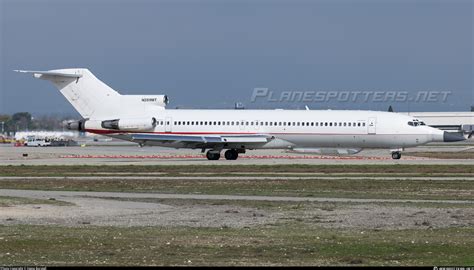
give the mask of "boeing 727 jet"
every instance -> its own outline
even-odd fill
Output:
[[[409,147],[414,147],[431,142],[448,142],[464,140],[464,136],[447,132],[427,126],[423,122],[410,116],[389,112],[354,110],[213,110],[165,109],[168,99],[166,95],[122,95],[98,79],[87,69],[76,68],[45,71],[32,71],[16,70],[22,73],[31,73],[35,78],[47,80],[53,83],[84,119],[68,123],[69,129],[89,132],[138,143],[142,146],[146,145],[179,148],[201,149],[209,160],[219,160],[222,150],[226,159],[231,160],[237,159],[239,154],[254,149],[286,149],[305,152],[305,149],[329,148],[338,149],[347,153],[355,153],[365,148],[379,148],[390,149],[393,159],[400,159],[402,149]]]

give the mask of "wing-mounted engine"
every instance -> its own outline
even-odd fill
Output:
[[[149,131],[154,129],[157,123],[155,117],[151,118],[146,118],[124,119],[120,119],[106,120],[101,122],[101,127],[105,129],[119,130],[124,131]]]

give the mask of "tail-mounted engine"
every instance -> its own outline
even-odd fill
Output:
[[[156,119],[154,117],[152,118],[126,119],[120,119],[106,120],[101,122],[101,127],[105,129],[119,130],[128,131],[146,131],[153,130],[155,127],[157,123]]]
[[[88,120],[82,119],[84,120],[73,121],[69,121],[65,123],[65,127],[69,130],[84,131],[85,131],[85,122]]]

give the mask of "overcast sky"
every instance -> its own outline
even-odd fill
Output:
[[[100,79],[122,94],[167,94],[171,100],[170,107],[197,108],[232,108],[234,102],[240,101],[250,108],[301,108],[307,105],[314,108],[385,110],[388,104],[381,102],[298,102],[279,104],[264,102],[250,103],[254,87],[266,87],[276,92],[293,90],[300,91],[453,91],[445,102],[388,102],[401,111],[446,111],[467,110],[474,104],[473,39],[473,1],[410,1],[406,0],[342,1],[262,1],[116,1],[96,0],[92,1],[0,0],[1,32],[0,113],[28,111],[38,114],[60,113],[71,114],[75,110],[50,83],[12,72],[13,69],[43,70],[76,67],[87,67]]]

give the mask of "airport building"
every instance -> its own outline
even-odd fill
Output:
[[[441,129],[449,131],[454,131],[468,133],[472,133],[474,130],[474,112],[473,111],[469,112],[408,112],[399,112],[405,114],[412,116],[417,119],[424,121],[427,125]]]

